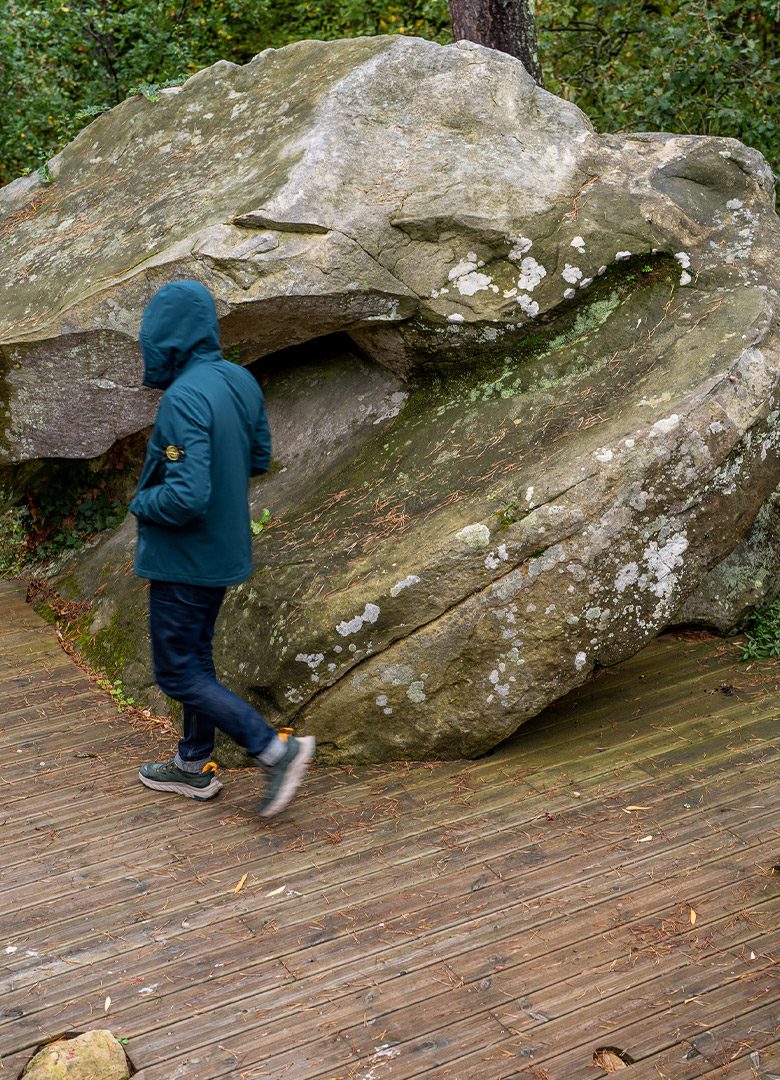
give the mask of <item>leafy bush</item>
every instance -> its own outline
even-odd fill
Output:
[[[0,515],[0,577],[12,577],[21,573],[24,560],[27,549],[29,518],[29,512],[24,507],[13,507]]]
[[[776,658],[780,657],[780,597],[755,614],[746,633],[747,641],[743,648],[741,659],[745,661],[769,657]]]
[[[46,483],[27,495],[28,534],[27,546],[30,557],[36,559],[50,558],[66,550],[79,547],[88,539],[103,530],[119,525],[126,514],[126,504],[116,493],[110,481],[111,475],[99,472],[96,461],[64,461],[48,461],[46,471]]]

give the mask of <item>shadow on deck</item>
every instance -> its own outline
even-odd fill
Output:
[[[588,1080],[607,1074],[592,1058],[600,1047],[617,1047],[631,1057],[630,1080],[727,1076],[768,1080],[780,1071],[780,879],[769,872],[780,857],[780,808],[777,774],[780,663],[741,666],[727,643],[665,637],[545,712],[494,754],[477,762],[315,770],[303,793],[283,817],[264,825],[252,815],[259,777],[235,772],[218,799],[202,805],[147,791],[136,780],[136,764],[161,751],[159,735],[130,725],[58,647],[53,631],[25,606],[15,586],[0,584],[3,875],[0,889],[0,1077],[15,1080],[37,1045],[62,1032],[105,1026],[124,1038],[139,1080],[401,1080],[405,1078]]]

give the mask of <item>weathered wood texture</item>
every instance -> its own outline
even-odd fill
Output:
[[[549,710],[500,750],[479,762],[317,770],[287,814],[267,825],[252,814],[261,779],[250,771],[233,772],[218,799],[203,805],[146,791],[136,780],[137,763],[172,748],[153,728],[132,727],[60,650],[52,631],[25,606],[15,585],[0,585],[0,658],[3,869],[0,892],[0,1077],[15,1078],[37,1045],[56,1034],[105,1025],[124,1038],[140,1080],[481,1078],[591,1079],[606,1074],[592,1063],[598,1047],[616,1046],[634,1058],[631,1078],[767,1077],[780,1072],[780,881],[769,869],[780,858],[777,721],[779,664],[739,665],[730,644],[666,637]]]

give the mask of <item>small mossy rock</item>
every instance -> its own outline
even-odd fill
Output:
[[[110,1031],[99,1029],[86,1032],[75,1037],[60,1039],[47,1045],[36,1054],[23,1071],[24,1080],[127,1080],[131,1074],[125,1053],[121,1045]]]

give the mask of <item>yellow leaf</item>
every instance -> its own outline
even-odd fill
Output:
[[[695,925],[697,917],[696,911],[692,908],[690,908],[690,921],[691,925]]]
[[[634,811],[647,810],[651,808],[648,806],[634,805],[629,805],[624,808],[625,811],[630,812]]]
[[[104,1004],[104,1012],[108,1014],[111,1004],[111,996],[106,996]]]
[[[248,877],[248,873],[245,873],[240,880],[236,886],[234,890],[235,893],[239,893],[243,887]]]
[[[651,835],[647,835],[647,836],[640,838],[636,840],[637,843],[641,843],[648,842],[653,840],[653,836]]]

